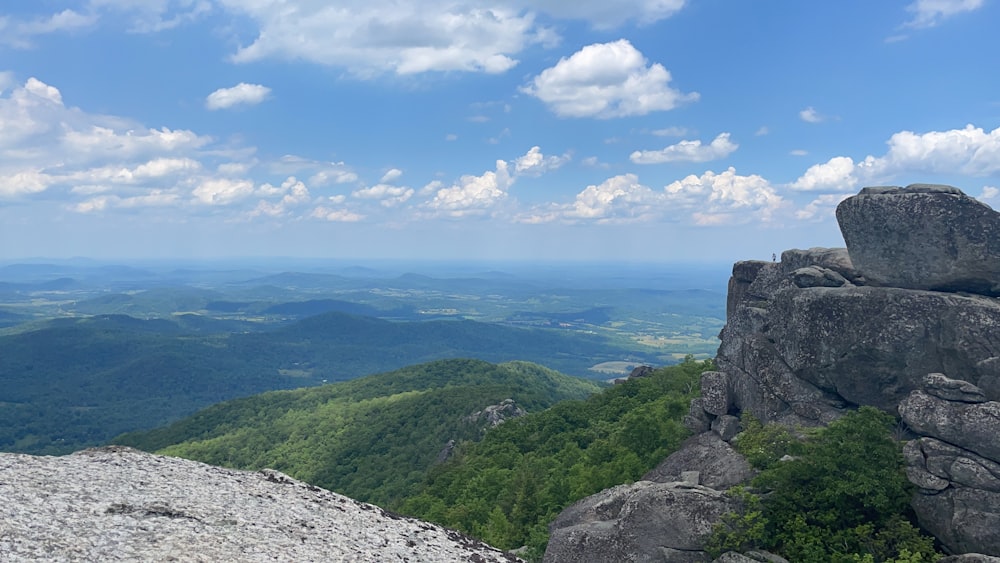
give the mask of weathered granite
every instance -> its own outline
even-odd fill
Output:
[[[958,401],[950,401],[918,390],[911,393],[899,406],[899,413],[909,428],[920,435],[932,437],[975,453],[990,460],[1000,462],[1000,402],[994,401],[979,403],[969,403]]]
[[[732,500],[720,492],[706,487],[681,483],[658,483],[640,481],[634,484],[617,486],[586,498],[565,509],[550,526],[551,537],[544,557],[545,563],[586,561],[590,563],[617,563],[647,561],[674,563],[708,562],[712,559],[702,550],[704,537],[711,531],[712,525],[733,508]]]
[[[965,381],[952,379],[941,373],[931,373],[926,376],[922,382],[924,390],[928,393],[932,395],[945,400],[972,403],[979,403],[987,401],[986,395],[979,387]]]
[[[652,470],[644,475],[641,479],[661,483],[680,481],[684,471],[698,471],[701,485],[718,490],[725,490],[735,485],[746,482],[754,475],[754,471],[745,458],[713,432],[706,432],[687,439],[678,450],[666,458]]]
[[[865,188],[857,195],[846,199],[838,205],[836,214],[853,264],[869,284],[879,286],[947,291],[963,291],[1000,297],[1000,213],[951,186],[915,184],[905,188],[891,187]]]
[[[149,454],[118,446],[82,451],[65,457],[41,457],[0,453],[0,561],[34,561],[371,561],[512,562],[518,559],[457,532],[414,519],[401,517],[378,508],[292,479],[276,471],[247,472],[219,468],[192,461]]]

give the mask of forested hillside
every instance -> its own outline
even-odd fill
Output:
[[[677,448],[689,433],[681,423],[692,398],[698,395],[700,373],[712,368],[712,362],[689,359],[680,364],[656,370],[651,376],[629,380],[582,401],[564,401],[544,411],[519,418],[488,432],[481,442],[464,444],[455,458],[431,471],[417,494],[392,508],[407,514],[462,530],[504,550],[528,546],[526,556],[540,558],[548,539],[548,524],[567,506],[584,497],[619,484],[636,481]]]
[[[621,359],[626,352],[604,337],[574,332],[514,327],[466,321],[394,322],[339,313],[327,313],[269,330],[252,332],[228,332],[228,322],[206,319],[214,327],[192,322],[186,314],[174,320],[160,319],[144,320],[122,315],[56,319],[39,324],[38,328],[0,336],[0,383],[0,450],[52,454],[66,453],[106,441],[123,432],[152,428],[177,420],[213,403],[272,390],[315,386],[443,358],[475,358],[495,362],[527,359],[568,373],[585,374],[593,363]]]
[[[513,362],[496,365],[476,360],[444,360],[321,387],[266,393],[213,406],[163,429],[120,436],[115,443],[230,467],[251,469],[274,468],[299,479],[369,502],[391,507],[412,494],[449,440],[460,442],[479,440],[488,422],[469,416],[510,398],[517,406],[530,411],[541,410],[563,400],[584,398],[598,390],[597,384],[566,376],[531,363]]]

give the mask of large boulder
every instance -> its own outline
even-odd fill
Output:
[[[685,472],[694,471],[699,473],[699,484],[718,490],[723,490],[749,480],[755,473],[745,458],[714,432],[706,432],[687,439],[676,452],[665,459],[641,479],[661,483],[680,481]]]
[[[673,563],[709,562],[711,558],[703,550],[703,541],[723,515],[735,508],[732,500],[721,492],[706,487],[684,483],[658,483],[640,481],[633,484],[617,486],[586,498],[565,509],[550,526],[550,539],[544,558],[544,562],[586,561],[590,563],[658,562]]]
[[[916,184],[905,188],[893,187],[864,188],[860,193],[841,202],[836,213],[853,265],[864,277],[868,285],[947,291],[959,291],[1000,296],[1000,213],[953,187]]]

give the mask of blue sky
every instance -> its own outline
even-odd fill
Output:
[[[833,214],[837,202],[866,185],[947,182],[1000,209],[1000,2],[993,0],[842,1],[832,2],[685,0],[556,1],[234,0],[35,0],[0,6],[0,257],[195,258],[275,256],[358,258],[694,261],[764,258],[788,248],[843,245]]]

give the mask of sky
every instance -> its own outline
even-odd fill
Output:
[[[398,0],[17,0],[0,5],[0,259],[88,257],[110,259],[299,257],[373,259],[703,262],[764,259],[789,248],[844,245],[833,213],[838,202],[867,186],[948,183],[1000,210],[1000,0],[841,0],[836,2],[688,0],[507,0],[402,2]]]

